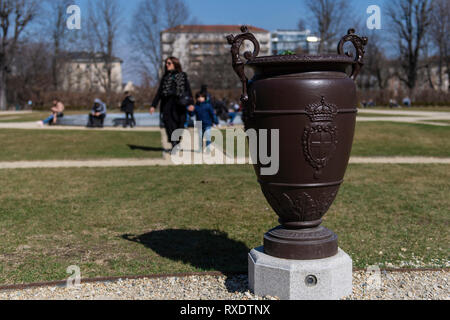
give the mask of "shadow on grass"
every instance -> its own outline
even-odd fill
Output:
[[[127,146],[132,150],[136,150],[151,151],[155,151],[159,152],[167,151],[164,148],[160,147],[148,147],[144,146],[130,145],[128,144]]]
[[[205,271],[221,271],[227,278],[225,285],[230,292],[240,291],[247,291],[236,285],[236,278],[241,274],[247,273],[247,266],[248,262],[247,257],[249,249],[243,242],[234,240],[229,238],[227,233],[215,230],[181,230],[169,229],[150,232],[140,235],[134,235],[128,234],[122,235],[123,239],[141,244],[157,253],[161,256],[176,261],[180,261]]]

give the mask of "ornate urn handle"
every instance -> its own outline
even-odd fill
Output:
[[[244,25],[240,28],[242,33],[236,36],[232,35],[227,36],[227,42],[231,45],[232,63],[233,68],[236,73],[240,79],[242,83],[243,87],[243,92],[241,98],[242,102],[248,102],[248,94],[247,90],[248,80],[244,72],[245,64],[241,59],[240,54],[240,48],[245,40],[251,41],[254,46],[253,52],[248,51],[244,52],[245,59],[249,60],[254,58],[258,56],[260,49],[260,45],[254,35],[248,31],[248,27]]]
[[[338,45],[338,54],[342,55],[346,55],[352,58],[352,54],[344,51],[344,44],[347,42],[352,42],[356,50],[357,55],[355,58],[355,62],[352,68],[352,73],[350,77],[355,81],[361,69],[364,64],[363,60],[365,52],[364,47],[368,42],[368,37],[360,37],[355,34],[355,29],[349,29],[347,34],[341,39]]]

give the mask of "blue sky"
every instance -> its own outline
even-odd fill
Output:
[[[261,27],[270,31],[277,29],[296,29],[300,18],[307,18],[308,12],[307,8],[302,0],[186,0],[192,15],[202,24],[234,24],[238,25],[245,24]],[[361,21],[363,26],[368,16],[366,10],[369,5],[379,5],[383,13],[383,6],[388,0],[348,0],[354,14],[354,21]],[[122,36],[127,33],[126,25],[130,23],[133,15],[140,0],[119,0],[124,18],[123,25],[124,27]],[[129,49],[126,45],[122,44],[118,48],[117,53],[124,61],[124,81],[130,80],[137,82],[136,78],[132,73],[128,63],[129,59],[128,55]],[[96,0],[78,0],[82,10],[82,18],[87,9],[87,2]],[[349,24],[354,23],[349,20]]]
[[[201,24],[250,24],[270,30],[279,29],[289,29],[296,28],[299,18],[307,14],[307,9],[302,0],[202,0],[185,0],[191,11],[191,15],[196,17]],[[379,5],[383,11],[384,0],[348,0],[356,15],[362,19],[367,18],[366,9],[369,5]],[[125,20],[131,21],[134,12],[140,0],[118,0],[124,12]],[[78,0],[83,10],[87,8],[87,2],[96,0]]]
[[[264,28],[268,30],[281,29],[296,29],[299,18],[307,15],[307,9],[302,0],[228,0],[224,1],[216,0],[187,0],[193,15],[197,17],[202,23],[209,24],[246,24],[253,25]],[[370,5],[375,4],[381,7],[384,1],[380,0],[348,0],[356,13],[363,19],[366,15],[366,8]]]

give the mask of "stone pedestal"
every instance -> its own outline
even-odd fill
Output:
[[[283,300],[337,300],[349,295],[352,293],[352,260],[345,252],[339,249],[337,254],[333,257],[315,260],[294,260],[282,259],[270,256],[264,253],[263,246],[252,250],[249,254],[249,263],[248,267],[249,279],[249,288],[256,294],[262,296],[268,295],[277,297]]]

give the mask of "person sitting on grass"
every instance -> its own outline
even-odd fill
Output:
[[[189,107],[188,111],[196,116],[196,122],[202,122],[202,132],[200,135],[199,139],[200,145],[199,143],[200,153],[203,149],[203,137],[207,138],[206,139],[206,152],[210,152],[211,136],[211,129],[214,124],[218,125],[219,123],[218,119],[215,113],[214,109],[210,103],[206,101],[207,97],[204,92],[200,92],[196,94],[196,98],[197,102],[195,106]]]
[[[53,125],[57,123],[57,119],[63,117],[63,113],[65,108],[64,104],[57,98],[53,98],[53,105],[51,109],[52,114],[47,118],[45,120],[39,121],[36,123],[41,127],[47,124],[53,124]]]
[[[98,127],[103,128],[104,118],[105,120],[107,109],[106,104],[104,103],[99,99],[95,99],[93,108],[92,109],[90,114],[89,115],[89,119],[87,127],[93,128],[94,127]]]

